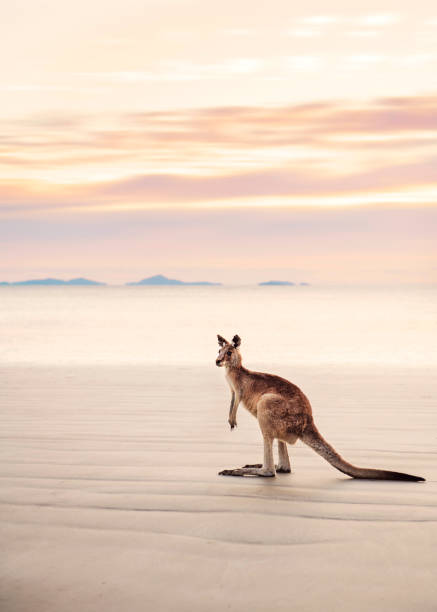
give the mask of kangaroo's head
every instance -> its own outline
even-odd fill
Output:
[[[230,343],[220,335],[218,335],[219,352],[216,361],[216,365],[219,367],[239,367],[241,364],[241,356],[238,348],[241,344],[241,340],[239,336],[235,335],[232,340],[232,343]]]

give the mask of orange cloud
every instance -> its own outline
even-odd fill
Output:
[[[0,185],[1,211],[6,212],[29,210],[74,208],[79,209],[99,207],[103,209],[111,204],[119,203],[122,207],[130,202],[139,202],[153,207],[160,203],[171,205],[215,201],[221,201],[268,197],[276,198],[317,196],[322,197],[352,195],[363,193],[383,193],[389,190],[402,191],[410,187],[435,186],[437,158],[420,163],[380,168],[376,170],[354,174],[344,174],[333,177],[310,170],[297,172],[290,169],[282,169],[217,176],[195,177],[164,174],[138,175],[117,181],[92,184],[85,186],[53,186],[49,189],[38,183],[25,185],[10,184]]]
[[[345,133],[357,134],[370,133],[385,134],[437,130],[437,96],[419,96],[405,98],[386,98],[359,105],[351,103],[317,103],[283,107],[224,107],[165,112],[130,113],[117,117],[106,117],[106,126],[98,128],[102,121],[95,116],[75,117],[62,117],[38,116],[12,122],[4,122],[2,126],[3,134],[0,150],[5,154],[20,147],[22,152],[81,149],[95,150],[116,149],[135,151],[152,150],[157,146],[166,152],[169,146],[192,144],[221,145],[236,147],[248,145],[262,147],[282,145],[322,143],[326,137],[332,138]]]
[[[277,108],[255,107],[224,107],[164,112],[130,113],[118,117],[64,116],[36,116],[4,126],[4,137],[0,144],[0,158],[3,168],[0,190],[4,211],[15,205],[23,209],[43,206],[66,207],[101,206],[112,203],[171,204],[260,197],[331,196],[346,194],[364,195],[383,192],[400,192],[413,188],[437,187],[437,95],[405,98],[386,98],[359,105],[347,103],[317,103]]]

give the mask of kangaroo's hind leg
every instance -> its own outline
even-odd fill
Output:
[[[234,476],[248,476],[271,477],[275,477],[275,467],[273,457],[273,451],[272,447],[273,443],[273,439],[267,436],[264,436],[264,460],[263,464],[255,464],[255,466],[246,466],[241,468],[231,469],[226,469],[219,472],[219,475]]]
[[[275,470],[279,473],[290,473],[291,469],[289,457],[287,448],[287,444],[284,441],[278,440],[279,461],[278,465]]]
[[[287,446],[286,442],[278,439],[278,443],[279,461],[276,467],[276,473],[290,473],[291,469]],[[243,468],[261,468],[263,464],[259,463],[257,464],[246,464]],[[294,443],[294,439],[293,441],[289,443]]]
[[[219,473],[220,475],[239,476],[251,475],[255,476],[274,477],[276,473],[272,447],[274,438],[278,438],[277,427],[278,418],[282,412],[284,402],[280,395],[269,393],[264,393],[257,402],[257,416],[264,442],[264,459],[262,467],[252,465],[230,470],[224,470]]]

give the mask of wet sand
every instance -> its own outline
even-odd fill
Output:
[[[1,420],[1,609],[5,612],[43,612],[176,610],[185,611],[290,611],[435,611],[437,607],[437,418],[435,373],[425,369],[338,367],[264,368],[292,379],[310,398],[320,431],[343,456],[356,465],[404,471],[428,478],[426,483],[356,481],[346,477],[301,443],[289,448],[293,473],[270,479],[218,477],[217,471],[262,460],[262,444],[256,421],[240,406],[237,429],[230,433],[227,423],[229,395],[221,370],[211,368],[112,367],[3,367],[0,390]]]

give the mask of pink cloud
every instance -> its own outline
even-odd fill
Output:
[[[4,125],[0,148],[4,168],[0,191],[3,211],[14,207],[77,207],[134,201],[172,204],[268,196],[330,196],[405,189],[437,184],[437,138],[429,138],[437,129],[437,95],[404,98],[385,98],[355,107],[345,102],[308,104],[277,108],[255,107],[224,107],[163,112],[137,113],[105,118],[96,124],[92,117],[53,117],[41,115]],[[104,168],[96,175],[117,176],[115,180],[90,180],[91,167]],[[56,181],[56,172],[74,176],[75,184],[70,186],[68,180]],[[330,161],[339,154],[350,163],[347,167]],[[25,167],[26,178],[12,178]],[[26,177],[32,169],[36,178],[31,180]],[[45,169],[49,178],[40,181]],[[112,126],[98,129],[96,125]]]
[[[79,209],[91,205],[103,206],[116,202],[120,203],[132,201],[145,203],[186,204],[205,201],[258,197],[311,196],[330,196],[400,190],[410,187],[436,184],[437,157],[412,164],[386,166],[374,170],[332,176],[326,173],[322,175],[314,167],[301,172],[286,168],[224,175],[195,177],[166,174],[139,175],[116,181],[101,182],[85,186],[61,186],[46,189],[38,183],[22,184],[0,184],[0,196],[3,203],[0,211],[51,208],[75,207]]]
[[[111,127],[97,129],[98,117],[51,117],[38,116],[4,124],[0,150],[5,154],[19,148],[22,154],[40,151],[54,152],[69,150],[117,151],[130,152],[134,155],[140,152],[160,150],[167,153],[174,146],[180,155],[187,145],[239,147],[252,146],[256,148],[296,144],[309,145],[316,143],[321,147],[327,138],[332,147],[332,139],[345,133],[363,134],[374,133],[385,134],[410,132],[426,130],[437,130],[437,96],[420,96],[407,98],[389,98],[373,101],[359,107],[343,102],[325,104],[319,103],[274,108],[252,107],[229,107],[163,112],[136,113],[106,118]]]

